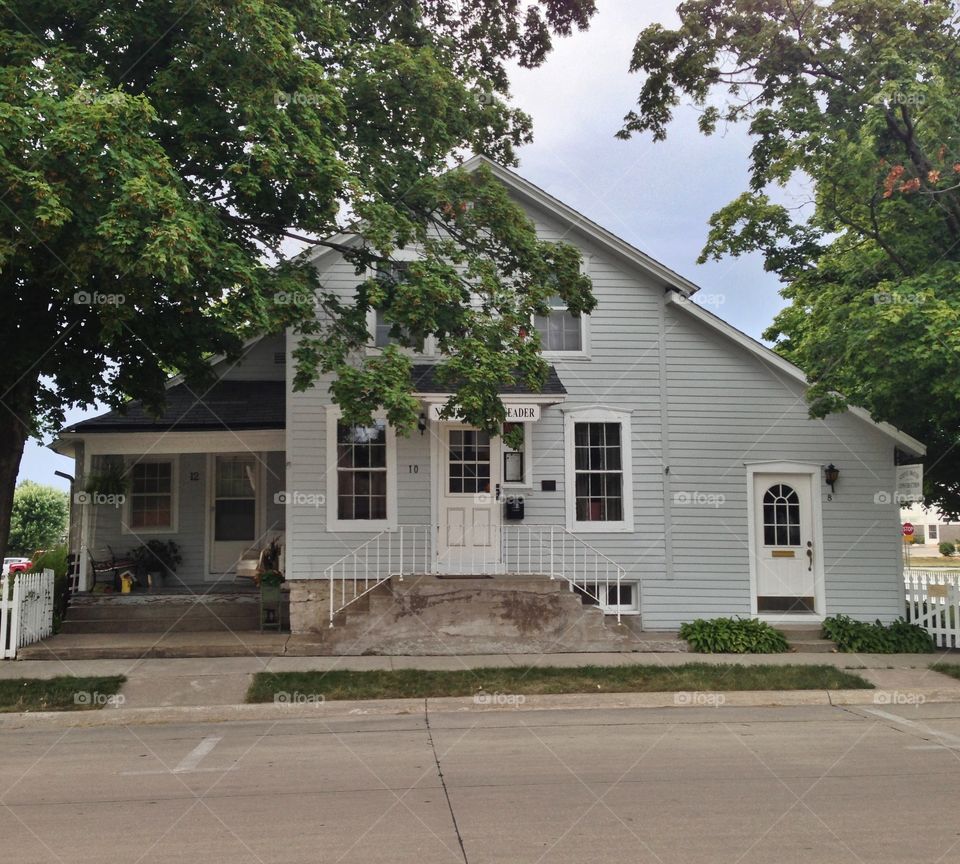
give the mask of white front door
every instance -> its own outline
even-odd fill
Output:
[[[259,460],[253,454],[223,454],[214,456],[210,509],[211,524],[210,529],[211,540],[210,571],[216,575],[234,573],[238,560],[259,546],[262,486],[262,479]]]
[[[754,474],[754,513],[758,612],[816,612],[817,556],[813,547],[820,541],[814,533],[811,481],[810,475],[792,474]]]
[[[436,553],[438,572],[490,574],[500,569],[501,556],[500,547],[501,503],[499,494],[501,481],[501,439],[462,424],[440,424],[439,528]]]

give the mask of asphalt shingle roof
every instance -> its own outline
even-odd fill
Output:
[[[207,391],[190,389],[185,385],[178,385],[167,391],[167,403],[161,417],[154,417],[146,412],[139,401],[130,401],[123,412],[115,410],[68,427],[64,433],[89,432],[149,431],[194,431],[216,429],[281,429],[285,427],[285,381],[241,381],[229,380],[219,382]]]
[[[444,393],[449,392],[449,387],[436,382],[435,367],[431,364],[417,364],[412,367],[412,380],[416,393]],[[545,385],[539,394],[546,395],[563,395],[567,392],[554,367],[551,364]],[[533,391],[522,382],[516,381],[512,384],[502,389],[501,393],[505,395],[533,395],[538,391]]]
[[[161,416],[155,417],[147,413],[139,401],[129,402],[124,411],[114,410],[63,429],[64,433],[119,432],[128,431],[194,431],[223,429],[240,430],[285,428],[285,381],[258,381],[228,380],[219,382],[207,391],[194,391],[182,384],[171,388],[167,393],[167,404]],[[441,393],[448,391],[435,381],[435,367],[431,364],[417,364],[412,367],[412,384],[417,393]],[[550,365],[547,381],[541,393],[545,395],[564,395],[566,391],[554,367]],[[518,382],[502,389],[505,395],[532,395],[534,391]]]

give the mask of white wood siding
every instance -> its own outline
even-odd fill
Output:
[[[598,305],[589,322],[590,360],[552,360],[569,394],[564,405],[544,408],[541,421],[532,425],[533,489],[525,489],[527,524],[565,525],[563,412],[577,407],[604,406],[630,411],[632,430],[634,532],[584,535],[586,541],[625,567],[629,576],[640,580],[644,627],[666,629],[697,617],[751,613],[745,462],[786,461],[836,465],[842,469],[835,500],[830,502],[819,471],[823,509],[827,612],[890,620],[903,612],[896,506],[874,504],[875,493],[894,490],[893,441],[850,414],[819,421],[809,420],[801,386],[683,311],[665,304],[663,285],[544,214],[531,212],[542,238],[579,243],[587,255]],[[330,403],[326,379],[305,393],[291,393],[293,337],[287,343],[289,487],[306,494],[326,494],[326,408]],[[325,507],[288,506],[288,575],[293,579],[321,577],[323,569],[367,540],[370,532],[327,533]],[[430,524],[430,430],[398,441],[398,523]],[[321,275],[325,288],[351,295],[358,280],[349,264],[327,257]],[[677,492],[723,495],[721,506],[674,504]],[[556,492],[541,492],[541,480],[556,480]]]

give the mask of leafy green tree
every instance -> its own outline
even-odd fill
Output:
[[[464,381],[459,409],[467,419],[492,429],[504,416],[496,388],[515,371],[533,382],[545,375],[537,338],[524,326],[549,294],[561,294],[575,311],[588,310],[594,302],[571,247],[538,242],[531,225],[486,172],[443,174],[462,152],[474,151],[511,164],[515,148],[530,138],[530,118],[508,105],[507,62],[536,67],[550,51],[552,38],[588,26],[594,0],[423,0],[409,3],[381,0],[268,0],[261,2],[11,0],[0,7],[0,205],[0,339],[7,350],[0,379],[0,549],[6,542],[14,484],[25,438],[61,424],[64,408],[136,398],[159,410],[166,375],[180,371],[201,397],[210,372],[204,358],[216,353],[239,358],[245,337],[289,326],[303,335],[298,354],[297,387],[309,387],[321,371],[342,373],[334,394],[355,421],[380,404],[402,431],[416,422],[404,356],[393,349],[353,370],[346,366],[366,341],[365,313],[376,306],[411,340],[432,331],[450,357],[449,374]],[[352,305],[330,296],[305,258],[282,260],[282,243],[320,240],[348,253],[360,273],[414,242],[424,246],[425,260],[398,280],[361,280]],[[344,243],[359,225],[368,239],[358,248]]]
[[[956,11],[947,0],[838,0],[814,3],[795,0],[691,0],[679,5],[680,26],[672,31],[655,24],[642,32],[635,46],[631,69],[646,74],[636,109],[627,114],[620,137],[646,132],[662,140],[675,107],[686,97],[702,108],[701,130],[708,135],[720,126],[745,121],[753,139],[748,190],[715,214],[701,259],[759,251],[786,285],[782,292],[790,302],[765,334],[781,353],[807,372],[812,415],[820,417],[854,403],[867,409],[876,419],[891,422],[927,444],[926,499],[956,517],[960,509],[960,402],[955,395],[960,374],[960,75],[960,41]],[[810,198],[795,206],[782,186],[810,188]]]
[[[10,531],[9,548],[20,554],[30,555],[36,550],[49,548],[63,541],[66,534],[69,511],[69,495],[61,490],[25,479],[17,486],[14,497]]]

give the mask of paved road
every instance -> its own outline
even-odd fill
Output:
[[[0,853],[4,862],[172,863],[310,862],[426,862],[544,862],[710,862],[785,862],[953,862],[960,854],[960,703],[916,706],[520,711],[516,710],[368,717],[334,716],[318,705],[316,719],[36,731],[13,730],[0,733]]]

